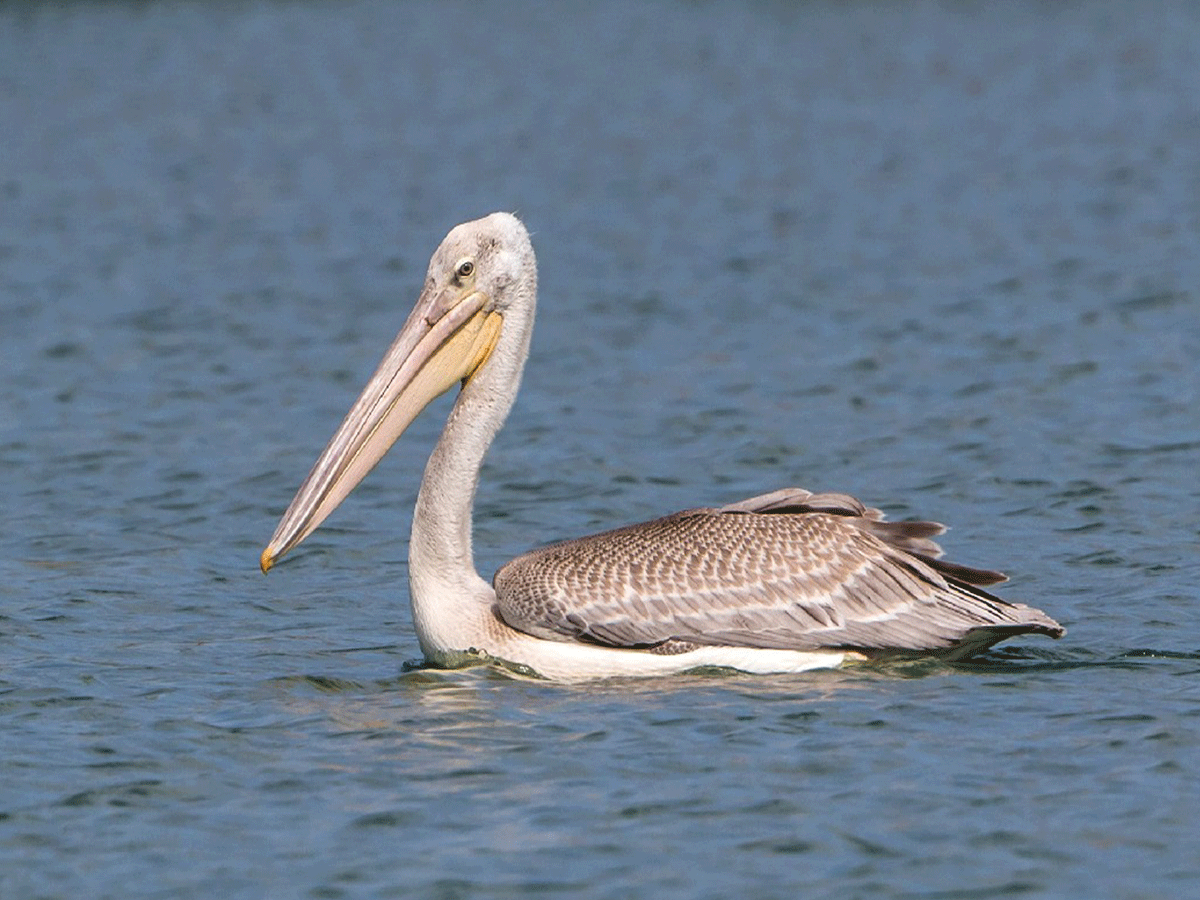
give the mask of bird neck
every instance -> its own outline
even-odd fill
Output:
[[[452,409],[446,425],[426,466],[414,511],[409,551],[410,594],[417,637],[427,658],[470,649],[486,649],[483,643],[495,597],[492,587],[475,571],[472,548],[472,509],[482,461],[515,400],[528,347],[532,322],[507,322],[509,340],[502,339],[490,358],[464,385]]]

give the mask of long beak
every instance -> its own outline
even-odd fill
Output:
[[[427,404],[459,382],[465,383],[493,351],[500,332],[501,314],[486,309],[488,296],[478,291],[463,294],[462,289],[426,289],[377,369],[293,499],[259,561],[265,574],[281,556],[304,540],[331,513],[376,464]]]

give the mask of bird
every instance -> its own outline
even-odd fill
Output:
[[[998,572],[947,562],[934,538],[945,527],[930,521],[886,522],[884,514],[847,494],[784,488],[722,506],[689,509],[656,519],[534,549],[501,566],[490,583],[475,571],[472,546],[472,510],[483,459],[514,403],[529,350],[537,300],[537,262],[528,230],[514,214],[499,212],[453,227],[433,254],[419,299],[381,362],[291,501],[259,561],[264,574],[317,528],[376,464],[430,401],[457,387],[458,393],[420,482],[409,543],[409,584],[414,628],[426,665],[440,669],[488,663],[522,674],[560,681],[665,675],[714,667],[756,674],[799,672],[866,660],[929,656],[955,660],[972,657],[1001,640],[1026,633],[1061,638],[1066,629],[1039,609],[1001,599],[982,589],[1007,579]]]

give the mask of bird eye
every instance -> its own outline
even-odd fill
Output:
[[[475,272],[475,266],[472,260],[463,260],[458,265],[455,271],[456,276],[459,280],[468,278]]]

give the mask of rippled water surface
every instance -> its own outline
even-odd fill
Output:
[[[811,898],[1186,897],[1200,889],[1200,615],[1200,298],[1200,11],[1190,3],[624,3],[540,9],[513,3],[3,4],[0,20],[0,898],[359,897]],[[517,209],[532,228],[541,263],[542,307],[523,394],[485,469],[476,513],[477,562],[487,572],[528,546],[693,505],[724,503],[787,484],[851,492],[893,514],[949,521],[952,558],[1011,572],[1005,595],[1037,603],[1070,628],[1064,640],[1016,639],[970,667],[923,663],[767,678],[715,674],[566,687],[476,669],[446,673],[404,667],[419,655],[407,605],[405,534],[421,468],[447,407],[437,403],[336,516],[266,580],[255,562],[280,513],[416,298],[428,255],[452,224],[497,209]]]

